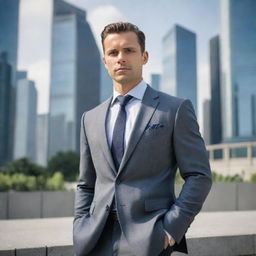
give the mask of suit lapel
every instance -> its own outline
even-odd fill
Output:
[[[112,99],[112,97],[111,97],[102,105],[102,109],[99,112],[98,118],[99,122],[99,130],[100,128],[99,135],[99,139],[101,143],[103,152],[106,159],[110,166],[113,170],[116,175],[116,169],[113,160],[111,152],[108,144],[106,130],[106,124],[107,116]]]
[[[135,124],[132,132],[126,149],[122,160],[119,169],[118,174],[119,174],[131,156],[144,131],[152,116],[159,102],[159,99],[158,92],[154,90],[149,86],[148,85],[142,100],[142,104],[135,122]]]

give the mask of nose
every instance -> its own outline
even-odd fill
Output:
[[[119,51],[118,58],[118,63],[125,63],[125,58],[124,53],[120,52]]]

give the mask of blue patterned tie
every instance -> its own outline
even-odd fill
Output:
[[[111,150],[113,159],[117,170],[118,170],[124,153],[124,140],[126,121],[126,113],[125,108],[126,104],[133,98],[131,95],[122,96],[120,95],[116,97],[120,105],[120,107],[119,112],[116,120],[114,128],[113,135]]]

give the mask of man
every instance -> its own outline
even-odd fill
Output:
[[[83,114],[81,124],[81,143],[80,180],[77,187],[75,205],[75,216],[73,230],[75,252],[77,256],[87,255],[108,256],[112,255],[131,256],[146,256],[169,255],[174,250],[187,253],[185,234],[195,216],[199,212],[211,186],[211,173],[207,155],[203,140],[200,135],[193,107],[190,101],[174,97],[154,90],[142,80],[142,67],[148,62],[148,54],[145,50],[145,35],[133,24],[120,22],[111,24],[105,27],[101,35],[104,54],[103,62],[113,80],[114,91],[112,97],[97,107]],[[175,199],[174,188],[174,183],[177,166],[185,182],[179,197]]]

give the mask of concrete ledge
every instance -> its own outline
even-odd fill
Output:
[[[0,219],[16,219],[39,218],[66,217],[73,217],[75,194],[73,191],[42,191],[38,192],[0,192]],[[256,210],[256,202],[255,198],[256,190],[256,183],[251,184],[249,183],[214,183],[210,192],[203,206],[202,211],[208,212],[217,211],[233,211],[240,210],[244,211],[251,210]],[[178,196],[183,185],[177,184],[175,186],[175,194]]]
[[[8,193],[6,192],[0,192],[0,219],[7,219],[8,215]]]
[[[195,219],[187,233],[189,255],[194,256],[213,256],[256,255],[256,211],[227,211],[225,212],[201,212]],[[4,220],[0,221],[0,256],[18,256],[23,255],[30,256],[36,256],[40,255],[47,256],[54,256],[61,255],[66,256],[73,255],[72,238],[72,226],[73,218],[50,218],[46,219],[12,220]],[[176,252],[171,255],[185,255]]]
[[[21,218],[40,218],[41,216],[40,210],[41,200],[41,193],[39,192],[10,192],[9,195],[9,207],[8,209],[9,213],[9,217],[10,219]]]
[[[255,255],[255,246],[254,235],[242,235],[238,236],[227,236],[196,238],[188,238],[188,244],[189,256],[238,256],[243,255],[250,256]],[[178,253],[176,252],[171,255],[176,256],[180,256],[185,254],[182,253]]]
[[[75,194],[74,192],[66,191],[57,191],[51,192],[46,191],[42,192],[42,217],[45,218],[58,217],[62,217],[73,216],[74,208],[74,204]]]

